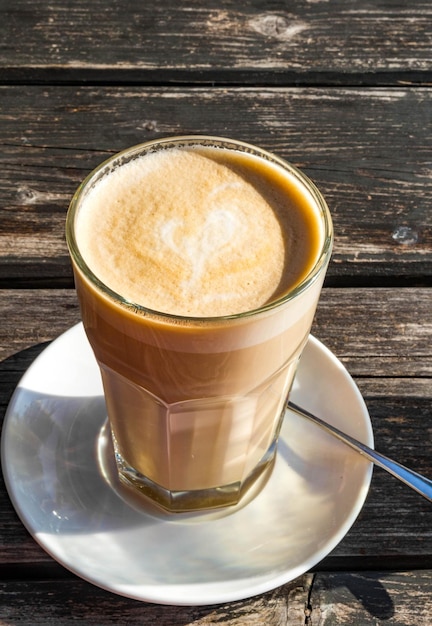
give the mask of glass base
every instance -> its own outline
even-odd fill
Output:
[[[236,505],[252,487],[258,483],[260,478],[264,478],[266,473],[270,473],[273,467],[276,454],[277,444],[276,439],[251,473],[242,481],[206,489],[182,491],[170,491],[141,474],[128,465],[117,450],[114,440],[114,449],[119,479],[124,484],[150,499],[154,503],[165,510],[174,513],[200,511]]]

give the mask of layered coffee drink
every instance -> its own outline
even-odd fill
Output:
[[[216,138],[190,137],[158,141],[138,146],[115,157],[95,171],[76,194],[69,211],[67,233],[85,330],[100,367],[120,477],[170,511],[194,510],[234,504],[273,461],[279,429],[296,367],[310,330],[331,249],[331,221],[324,201],[311,182],[290,165],[249,145]]]

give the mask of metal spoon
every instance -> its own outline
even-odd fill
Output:
[[[379,453],[333,426],[324,421],[308,411],[289,401],[287,405],[291,411],[318,424],[321,428],[330,433],[348,445],[363,456],[375,464],[388,472],[416,491],[430,501],[432,501],[432,481]]]

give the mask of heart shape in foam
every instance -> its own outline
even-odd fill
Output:
[[[190,279],[182,282],[182,287],[191,288],[202,276],[205,270],[206,263],[232,241],[240,226],[240,220],[231,210],[224,208],[217,208],[210,211],[201,227],[189,234],[181,234],[185,229],[185,221],[178,218],[173,218],[164,223],[161,227],[161,236],[164,243],[184,261],[189,263],[192,271]]]

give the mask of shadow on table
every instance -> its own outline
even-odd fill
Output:
[[[342,572],[331,572],[326,573],[316,573],[310,600],[312,610],[322,605],[328,606],[331,614],[331,607],[335,605],[346,607],[345,612],[347,619],[349,615],[353,620],[356,615],[360,615],[358,611],[362,609],[374,619],[387,620],[394,616],[395,612],[394,603],[388,591],[380,579],[385,575],[381,572],[360,572],[356,573]],[[357,609],[353,597],[361,604]],[[362,623],[367,624],[362,616]],[[340,618],[342,613],[338,610]]]

